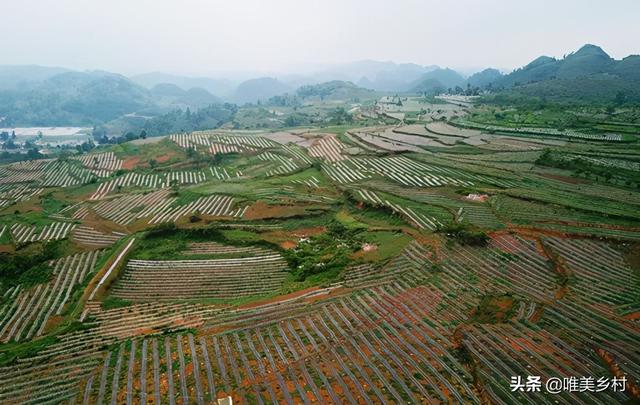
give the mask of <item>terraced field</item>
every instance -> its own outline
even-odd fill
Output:
[[[539,131],[531,138],[440,122],[310,129],[292,133],[220,130],[176,134],[154,143],[103,146],[90,154],[1,165],[0,171],[0,403],[168,404],[204,404],[230,398],[234,403],[431,404],[631,403],[640,396],[640,197],[633,175],[638,163],[630,153],[610,152],[620,140]],[[566,390],[555,396],[511,389],[512,377],[539,376],[542,384],[556,377],[626,378],[626,390]],[[543,164],[546,148],[574,163],[594,165],[593,174]],[[603,168],[622,170],[623,179],[602,175]]]

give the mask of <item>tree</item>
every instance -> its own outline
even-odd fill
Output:
[[[177,179],[172,179],[170,183],[170,186],[174,194],[178,194],[179,192],[179,183]]]
[[[186,153],[188,158],[192,159],[197,156],[197,152],[196,151],[193,147],[188,147]]]
[[[147,133],[144,129],[140,132],[140,136],[138,136],[142,139],[146,139],[147,137]]]
[[[157,161],[154,159],[150,159],[149,161],[149,165],[151,168],[155,168],[157,165]]]

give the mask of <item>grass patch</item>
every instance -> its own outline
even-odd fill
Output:
[[[108,296],[102,302],[102,308],[103,310],[107,310],[125,307],[130,306],[133,304],[129,301],[118,297]]]

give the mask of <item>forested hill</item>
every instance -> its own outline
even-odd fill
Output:
[[[176,109],[199,108],[220,101],[204,89],[194,88],[186,91],[181,89],[169,89],[165,86],[149,90],[135,83],[122,75],[100,71],[88,72],[66,72],[50,75],[44,74],[52,71],[40,69],[34,73],[34,68],[18,68],[0,70],[0,78],[4,78],[5,85],[0,90],[0,117],[4,117],[3,126],[36,126],[93,125],[110,121],[127,114],[154,115],[165,113]]]
[[[515,99],[525,97],[534,97],[543,98],[550,101],[565,102],[610,103],[620,104],[640,103],[640,55],[631,55],[621,60],[612,59],[603,49],[597,46],[588,44],[561,59],[543,56],[537,58],[527,65],[495,80],[492,84],[492,88],[505,90],[497,97],[504,99]]]

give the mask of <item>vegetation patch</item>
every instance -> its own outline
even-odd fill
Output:
[[[438,231],[453,240],[463,245],[474,246],[480,246],[478,247],[486,246],[490,238],[485,232],[471,229],[466,223],[453,223],[440,227]]]
[[[509,294],[500,294],[498,295],[486,295],[482,297],[479,304],[472,312],[469,321],[471,323],[490,323],[488,324],[502,323],[508,321],[514,314],[517,308],[517,300]]]

